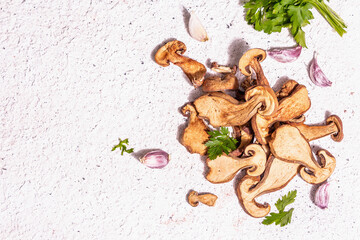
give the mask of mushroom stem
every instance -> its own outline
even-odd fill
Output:
[[[290,124],[297,128],[305,138],[307,141],[311,141],[330,135],[334,141],[340,142],[343,138],[343,134],[342,123],[341,119],[337,116],[333,115],[329,117],[326,119],[327,125],[323,125],[321,126],[317,125],[315,126],[311,126],[303,124]]]
[[[188,196],[188,201],[190,205],[194,207],[198,206],[199,202],[209,206],[214,206],[217,199],[217,196],[213,194],[209,193],[203,194],[197,194],[199,193],[195,191],[191,191]]]
[[[269,86],[269,83],[266,77],[265,76],[259,61],[256,58],[250,62],[250,67],[255,71],[256,75],[256,85]]]

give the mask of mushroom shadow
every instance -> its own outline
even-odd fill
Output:
[[[182,11],[184,24],[186,29],[187,33],[190,34],[189,29],[189,22],[191,14],[189,12],[183,5],[182,7]]]
[[[286,76],[283,76],[279,78],[273,86],[274,91],[276,92],[280,90],[284,83],[285,84],[289,79],[290,81],[290,78]]]
[[[168,42],[176,40],[176,38],[169,38],[165,40],[161,43],[156,46],[151,53],[151,58],[155,63],[155,56],[158,50],[164,45]]]
[[[249,47],[247,42],[243,39],[239,38],[234,40],[233,41],[228,48],[228,54],[229,56],[228,60],[227,65],[232,67],[232,66],[236,65],[237,66],[239,62],[240,59],[245,52],[249,50]]]
[[[204,93],[201,88],[201,87],[197,88],[196,88],[191,91],[188,97],[188,101],[191,102],[193,102],[198,98],[204,94]]]

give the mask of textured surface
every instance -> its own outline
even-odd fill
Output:
[[[221,1],[87,1],[1,0],[0,5],[0,88],[0,239],[238,239],[245,235],[247,239],[351,239],[360,235],[359,224],[359,133],[359,76],[360,2],[356,0],[334,0],[329,3],[348,24],[348,33],[341,39],[316,12],[310,26],[305,27],[308,49],[304,49],[299,59],[293,63],[283,64],[268,58],[263,63],[264,72],[273,86],[287,78],[294,79],[307,86],[313,105],[306,115],[308,123],[320,123],[330,114],[340,115],[345,127],[345,137],[342,143],[334,143],[329,137],[312,142],[314,149],[325,148],[337,158],[337,166],[331,178],[329,208],[324,211],[313,204],[310,197],[312,187],[297,176],[284,190],[258,197],[259,202],[269,202],[272,207],[278,198],[293,189],[298,189],[298,197],[292,205],[295,209],[291,224],[283,228],[261,225],[262,220],[249,217],[241,208],[235,194],[235,182],[216,185],[207,182],[203,175],[204,165],[198,155],[190,155],[177,139],[187,120],[178,112],[180,107],[200,94],[200,90],[194,90],[177,66],[162,68],[152,61],[152,57],[159,44],[170,38],[176,38],[185,42],[188,48],[187,55],[203,63],[217,61],[222,64],[236,64],[244,50],[256,47],[264,49],[295,45],[287,30],[270,36],[256,31],[243,20],[243,6],[237,0]],[[189,37],[185,27],[186,16],[181,5],[197,12],[208,32],[211,41],[199,43]],[[171,163],[161,170],[145,168],[137,160],[146,150],[160,148],[171,153]],[[333,84],[330,88],[315,87],[309,80],[307,68],[315,49],[318,53],[318,62]],[[200,206],[193,208],[184,200],[190,189],[217,194],[219,198],[215,207]],[[121,156],[119,152],[110,151],[119,138],[129,138],[130,146],[135,148],[135,154]]]

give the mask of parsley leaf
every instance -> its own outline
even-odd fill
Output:
[[[289,28],[290,32],[293,36],[296,42],[301,46],[306,47],[305,37],[305,33],[301,28],[311,23],[308,21],[314,18],[314,17],[310,9],[315,8],[335,30],[341,36],[346,32],[345,28],[347,27],[342,19],[322,0],[248,0],[243,6],[247,10],[245,18],[248,23],[254,26],[255,30],[264,32],[270,34],[273,32],[280,32],[284,28]]]
[[[128,139],[122,140],[119,138],[119,144],[115,145],[112,149],[112,151],[115,151],[118,147],[121,151],[121,155],[123,155],[124,152],[128,153],[132,153],[134,150],[134,148],[128,149],[127,148],[126,144],[127,146],[128,144]]]
[[[282,198],[277,201],[275,205],[279,212],[280,213],[276,213],[272,212],[269,216],[266,216],[262,223],[262,224],[267,225],[274,223],[281,226],[282,227],[290,223],[291,223],[291,219],[294,208],[292,208],[288,211],[284,211],[286,206],[294,202],[297,192],[297,190],[293,190],[295,191],[291,191],[286,195],[282,196]]]
[[[265,225],[270,225],[270,224],[274,223],[277,225],[281,224],[279,225],[282,227],[290,223],[291,223],[292,211],[293,213],[294,208],[291,208],[290,210],[286,212],[274,213],[270,213],[270,216],[266,216],[262,223]]]
[[[210,159],[213,160],[222,155],[223,151],[227,154],[236,149],[236,145],[238,142],[236,139],[229,136],[230,133],[228,129],[224,127],[221,127],[220,130],[209,131],[208,133],[210,136],[210,138],[205,144],[208,148],[207,152]]]
[[[294,191],[290,191],[287,195],[282,196],[282,198],[278,200],[275,204],[275,205],[279,212],[280,212],[284,211],[285,207],[290,204],[294,202],[297,194],[297,190],[292,190]]]

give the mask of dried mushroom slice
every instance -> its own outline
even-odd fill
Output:
[[[294,123],[290,123],[290,125],[295,126],[301,133],[305,138],[308,141],[310,141],[321,138],[326,136],[331,135],[331,137],[334,141],[339,142],[343,139],[343,127],[341,119],[338,116],[334,115],[330,115],[326,120],[326,125],[321,126],[315,125],[311,126],[301,123],[302,124]]]
[[[209,171],[205,178],[212,183],[222,183],[227,182],[233,179],[239,170],[246,168],[249,168],[246,173],[250,176],[259,176],[263,173],[265,169],[266,159],[266,155],[264,151],[260,145],[252,144],[247,146],[244,152],[244,156],[240,158],[235,157],[224,154],[220,156],[213,160],[207,159],[206,163],[209,169]]]
[[[199,114],[199,118],[207,119],[213,127],[228,126],[236,126],[243,125],[249,121],[257,112],[264,115],[269,115],[276,111],[277,107],[277,101],[276,96],[269,91],[268,87],[258,86],[248,90],[245,95],[246,102],[236,104],[225,99],[224,98],[211,95],[205,95],[198,98],[194,102],[195,107]]]
[[[217,199],[217,196],[213,194],[209,193],[199,194],[199,193],[195,191],[191,191],[188,195],[188,201],[190,205],[194,207],[198,206],[199,202],[209,206],[214,206]]]
[[[201,155],[205,155],[207,151],[207,148],[204,143],[209,140],[209,136],[207,132],[209,130],[203,121],[197,117],[197,113],[193,105],[187,104],[182,108],[182,112],[184,115],[189,117],[188,125],[183,134],[181,138],[181,144],[185,146],[187,150],[191,153],[197,153]]]
[[[167,43],[159,49],[155,55],[155,62],[161,66],[166,67],[170,65],[170,62],[180,67],[195,87],[200,87],[203,83],[204,77],[206,73],[206,69],[204,65],[190,58],[183,56],[186,51],[186,46],[183,42],[176,40]]]
[[[267,215],[270,211],[270,205],[267,203],[261,204],[256,202],[255,198],[261,195],[279,190],[283,188],[296,176],[300,164],[286,162],[276,158],[271,155],[270,156],[266,164],[266,167],[263,178],[249,176],[247,175],[241,179],[236,189],[237,195],[240,203],[245,211],[250,215],[257,218],[263,217]]]
[[[335,168],[336,162],[334,158],[328,154],[324,154],[320,156],[322,160],[321,165],[314,159],[310,145],[304,137],[296,127],[289,125],[282,125],[274,131],[269,142],[271,152],[275,157],[285,161],[299,164],[305,167],[314,176],[311,181],[315,184],[324,181],[331,176]],[[307,173],[303,169],[303,174]]]
[[[212,92],[230,90],[236,90],[240,87],[239,86],[238,80],[235,75],[236,71],[236,67],[232,68],[230,73],[226,73],[223,78],[216,76],[210,77],[204,80],[204,82],[202,86],[202,90],[205,92]],[[219,71],[225,71],[223,66]]]
[[[269,116],[263,116],[257,113],[251,121],[253,130],[255,134],[256,139],[262,144],[267,144],[270,133],[270,126],[276,122],[283,122],[290,121],[302,115],[310,108],[311,104],[310,98],[308,96],[308,92],[305,86],[301,85],[297,85],[290,95],[284,98],[279,102],[279,106],[277,111],[273,115]]]
[[[276,96],[280,99],[288,96],[291,95],[292,91],[299,85],[295,80],[289,80],[283,84],[281,88],[277,93],[276,91]]]
[[[251,76],[253,70],[256,74],[256,85],[269,86],[269,83],[264,74],[262,68],[260,64],[266,57],[266,53],[263,49],[259,49],[255,48],[256,49],[252,49],[248,50],[240,59],[239,62],[239,71],[246,76]]]
[[[231,155],[237,157],[243,154],[245,148],[253,142],[254,135],[250,124],[248,123],[242,126],[234,126],[233,129],[234,138],[236,138],[240,143],[236,150],[235,149],[232,153],[231,151]]]

